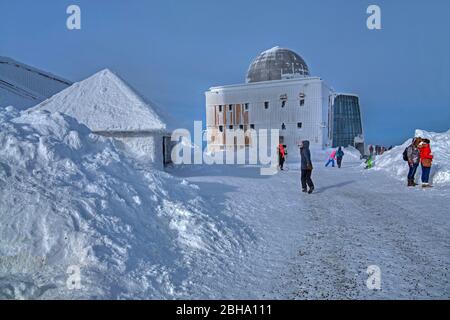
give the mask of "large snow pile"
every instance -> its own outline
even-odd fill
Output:
[[[431,140],[431,144],[430,144],[434,157],[431,173],[431,181],[436,184],[445,184],[450,185],[450,131],[439,133],[429,132],[422,130],[416,130],[415,135],[417,137],[427,138]],[[411,142],[411,138],[403,144],[392,149],[377,157],[376,164],[374,168],[376,170],[383,170],[388,172],[399,179],[405,180],[407,175],[408,167],[402,156],[404,150]]]
[[[60,112],[73,117],[93,131],[117,131],[121,132],[128,131],[152,131],[165,130],[166,126],[160,117],[151,106],[124,81],[119,77],[109,70],[105,69],[82,81],[76,83],[46,100],[30,110],[45,110],[53,112]]]
[[[199,197],[197,187],[163,172],[142,165],[129,158],[115,147],[113,140],[95,135],[86,127],[66,115],[44,111],[21,115],[11,106],[0,112],[0,298],[177,298],[190,290],[189,275],[198,260],[206,251],[210,261],[214,261],[214,252],[224,252],[238,245],[235,231],[219,213],[210,216],[205,214],[206,200]],[[77,284],[81,282],[81,289],[77,290]],[[78,282],[78,269],[81,273]]]

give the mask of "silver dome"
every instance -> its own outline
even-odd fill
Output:
[[[273,48],[263,52],[254,59],[248,70],[246,79],[246,83],[294,78],[305,77],[310,76],[309,69],[304,60],[296,53],[288,49],[277,47]]]

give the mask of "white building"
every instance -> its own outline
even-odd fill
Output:
[[[165,151],[170,151],[170,136],[167,132],[166,124],[150,105],[124,81],[111,71],[105,69],[82,81],[76,83],[27,111],[32,112],[43,110],[67,114],[86,126],[95,134],[114,138],[117,143],[129,154],[146,163],[151,163],[160,168],[171,159],[166,157],[171,154]]]
[[[309,140],[311,144],[322,147],[331,147],[353,145],[363,150],[363,134],[358,96],[351,94],[342,94],[334,92],[321,78],[310,76],[309,68],[301,57],[291,50],[275,47],[260,54],[251,64],[248,71],[245,84],[241,84],[213,87],[206,92],[206,124],[208,135],[208,149],[212,151],[223,150],[230,147],[243,146],[238,144],[237,139],[230,141],[226,139],[227,131],[243,130],[246,134],[244,145],[249,146],[253,143],[249,137],[250,129],[279,129],[280,135],[280,142],[287,146],[288,153],[296,157],[298,153],[297,143],[302,140]]]

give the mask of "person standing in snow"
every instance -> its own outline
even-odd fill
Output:
[[[314,190],[314,186],[313,182],[311,178],[313,168],[311,159],[311,155],[309,147],[309,140],[304,140],[299,144],[301,159],[301,176],[302,192],[308,192],[310,195]],[[307,190],[307,186],[309,187],[309,191]]]
[[[408,187],[413,187],[417,185],[415,182],[415,175],[420,162],[420,152],[418,148],[419,143],[421,142],[421,137],[416,137],[418,138],[413,138],[412,143],[407,147],[406,152],[406,156],[409,168],[407,179],[408,179]]]
[[[333,150],[329,157],[327,162],[325,166],[326,168],[331,163],[333,168],[334,167],[335,167],[336,151],[337,150]]]
[[[432,163],[433,157],[430,146],[430,140],[428,139],[422,139],[422,141],[418,144],[418,148],[420,152],[420,159],[422,170],[422,174],[421,178],[422,182],[422,187],[424,188],[431,187],[430,183],[429,185],[429,180]]]
[[[374,152],[374,148],[373,145],[370,145],[369,150],[370,156],[372,156]]]
[[[284,146],[280,143],[278,147],[278,155],[280,170],[283,170],[283,166],[285,161],[285,155],[286,155],[285,151]]]
[[[336,156],[338,168],[341,168],[343,158],[344,154],[343,149],[342,151],[342,147],[339,147],[336,153]]]
[[[374,163],[373,162],[373,157],[374,156],[370,155],[369,156],[366,161],[365,160],[366,165],[365,169],[370,169],[372,168]]]

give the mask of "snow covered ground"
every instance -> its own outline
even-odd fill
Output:
[[[150,299],[205,298],[286,298],[291,299],[344,298],[450,298],[450,218],[450,186],[442,183],[428,190],[406,188],[405,183],[383,170],[363,170],[360,161],[351,150],[347,150],[342,169],[324,167],[326,152],[314,154],[316,193],[309,195],[300,193],[298,165],[288,164],[288,170],[273,176],[261,176],[258,166],[180,166],[163,172],[137,162],[118,149],[113,140],[93,135],[88,128],[68,116],[44,111],[20,115],[11,107],[0,114],[0,298],[35,298],[44,299],[65,298]],[[381,291],[366,288],[367,268],[372,264],[381,268]],[[66,284],[76,266],[80,271],[81,290]]]
[[[315,166],[313,177],[317,190],[314,194],[308,195],[300,193],[299,172],[293,169],[273,176],[258,176],[255,169],[235,167],[185,170],[175,173],[200,186],[200,195],[216,197],[225,209],[244,221],[256,237],[256,241],[247,244],[249,249],[235,257],[228,257],[227,263],[219,268],[212,268],[210,275],[214,280],[198,279],[196,283],[207,282],[216,284],[212,288],[204,285],[208,290],[195,292],[195,297],[232,298],[273,298],[302,299],[329,298],[344,299],[348,298],[383,299],[450,298],[450,230],[449,215],[450,191],[448,187],[436,188],[432,190],[408,189],[400,182],[381,172],[361,169],[360,162],[351,159],[345,160],[342,169],[324,167],[324,162],[322,158]],[[366,285],[367,269],[371,265],[380,266],[382,286],[380,291],[369,290]]]

